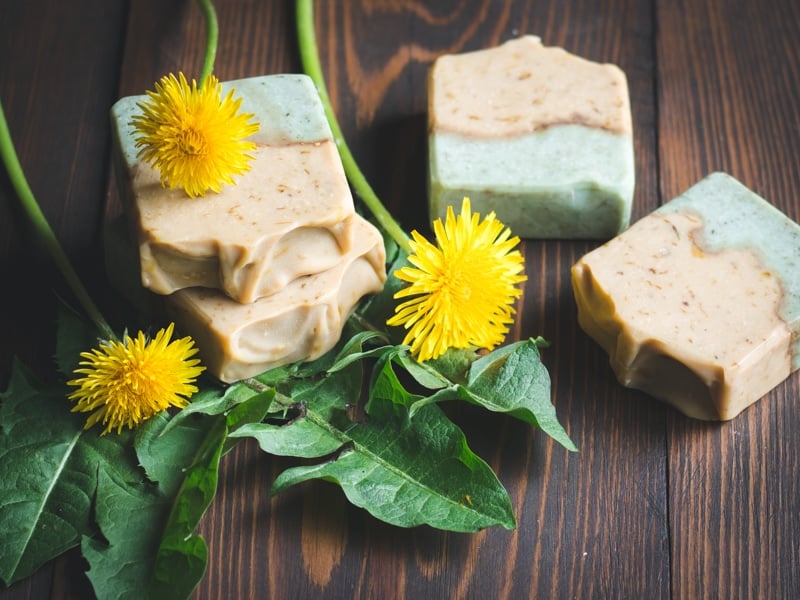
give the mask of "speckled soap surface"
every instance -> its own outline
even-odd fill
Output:
[[[545,47],[536,36],[523,36],[493,48],[438,58],[430,71],[428,103],[429,132],[430,218],[444,218],[448,204],[458,208],[464,196],[470,197],[474,210],[485,213],[491,210],[519,236],[531,238],[576,238],[609,239],[629,225],[635,178],[631,112],[626,76],[617,66],[589,61],[554,47]]]
[[[261,128],[251,139],[256,145],[250,170],[218,192],[191,199],[183,190],[162,188],[158,173],[138,158],[130,122],[144,96],[122,98],[112,109],[117,179],[126,209],[125,222],[133,235],[119,235],[117,227],[109,228],[106,245],[111,262],[112,280],[127,295],[151,304],[142,287],[165,297],[158,304],[174,320],[180,333],[194,337],[209,374],[229,383],[285,363],[316,358],[334,346],[348,317],[362,296],[380,291],[386,279],[384,242],[378,229],[355,212],[348,183],[316,90],[309,77],[302,75],[271,75],[222,83],[223,95],[233,88],[235,97],[242,99],[241,111],[253,114]],[[136,276],[136,285],[124,275]],[[132,251],[125,242],[132,239]]]
[[[714,173],[643,219],[622,234],[580,259],[573,267],[572,274],[580,326],[608,352],[612,368],[623,385],[639,389],[668,402],[691,417],[713,420],[729,420],[800,368],[800,226],[729,175]]]
[[[168,294],[188,286],[216,287],[238,302],[249,302],[276,292],[297,277],[317,273],[335,266],[349,249],[356,221],[352,197],[319,97],[309,77],[302,75],[270,75],[222,83],[223,95],[233,88],[235,98],[242,98],[241,111],[253,114],[261,129],[249,139],[256,144],[250,170],[219,193],[210,192],[199,198],[189,198],[182,189],[163,189],[157,172],[138,158],[130,122],[144,96],[123,97],[112,108],[115,157],[123,200],[138,239],[143,285],[156,293]]]

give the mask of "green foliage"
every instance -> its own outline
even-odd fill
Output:
[[[30,575],[46,562],[78,544],[82,536],[91,534],[95,527],[90,516],[90,509],[95,496],[99,467],[111,471],[122,483],[137,479],[134,456],[128,443],[130,435],[99,437],[95,432],[83,432],[83,417],[69,412],[69,406],[63,386],[45,387],[20,363],[14,363],[8,389],[0,397],[0,529],[3,539],[0,549],[0,579],[9,584]]]
[[[78,544],[90,566],[87,574],[98,597],[131,598],[187,598],[204,574],[208,554],[204,540],[192,533],[215,495],[220,457],[227,440],[228,427],[235,428],[252,421],[261,421],[268,411],[275,390],[232,390],[229,397],[219,389],[209,389],[204,393],[221,404],[209,415],[189,413],[177,422],[166,414],[152,418],[134,433],[99,435],[100,427],[84,430],[85,415],[71,413],[65,385],[44,386],[23,364],[14,363],[8,387],[0,396],[0,527],[4,537],[0,549],[0,577],[6,586],[35,572],[41,565]],[[91,328],[64,309],[58,329],[57,361],[64,372],[75,367],[68,357],[97,344]]]
[[[81,544],[82,553],[90,565],[88,576],[98,597],[137,600],[145,597],[146,586],[152,577],[153,561],[170,507],[170,498],[160,493],[151,485],[142,482],[133,485],[120,482],[104,469],[100,468],[94,513],[102,535],[84,537]]]
[[[390,369],[378,377],[368,404],[371,411],[362,422],[354,413],[362,381],[362,365],[355,361],[319,380],[286,382],[280,401],[293,408],[282,425],[267,423],[247,425],[232,435],[255,437],[264,450],[277,454],[315,458],[337,452],[335,458],[322,464],[288,469],[275,481],[272,493],[277,493],[291,485],[317,477],[340,483],[351,502],[367,510],[376,517],[395,525],[412,526],[425,523],[438,528],[460,531],[474,531],[492,525],[515,526],[507,494],[489,467],[468,448],[462,432],[435,407],[430,407],[413,420],[409,419],[404,403],[395,403],[386,396],[399,390]]]
[[[217,417],[197,449],[195,456],[185,471],[182,484],[172,505],[165,529],[158,548],[148,596],[152,598],[188,597],[204,575],[208,556],[208,551],[204,540],[193,532],[216,494],[219,464],[227,432],[227,426],[225,417]]]
[[[101,472],[95,509],[95,517],[102,536],[84,537],[81,550],[91,567],[87,574],[99,597],[130,598],[187,598],[205,574],[208,552],[204,539],[192,534],[215,494],[220,453],[225,439],[226,417],[206,417],[189,420],[165,432],[168,417],[162,415],[147,422],[137,433],[135,443],[136,454],[147,476],[132,484],[122,482],[105,471]]]
[[[278,392],[274,403],[284,411],[266,422],[247,424],[231,435],[235,437],[253,437],[267,453],[306,458],[331,457],[324,463],[294,467],[281,474],[274,483],[272,494],[313,478],[339,483],[349,500],[384,521],[406,527],[424,524],[453,531],[474,531],[492,525],[515,526],[507,493],[488,466],[470,450],[460,429],[433,405],[444,400],[461,400],[538,425],[569,450],[576,448],[558,422],[550,398],[550,379],[538,353],[541,340],[525,340],[480,357],[473,352],[454,352],[435,363],[417,363],[403,346],[381,346],[365,349],[364,345],[376,338],[363,332],[341,345],[332,364],[324,373],[313,370],[313,376],[275,381]],[[370,389],[361,414],[359,402],[365,381]]]
[[[576,449],[557,419],[550,397],[550,377],[540,358],[541,339],[524,340],[482,355],[470,350],[451,350],[436,360],[419,364],[399,341],[403,330],[385,331],[385,321],[395,307],[393,295],[402,284],[393,276],[383,291],[362,304],[349,320],[338,346],[315,361],[287,365],[225,387],[206,377],[189,406],[173,416],[163,414],[147,422],[134,434],[98,436],[99,428],[83,431],[85,416],[71,413],[65,385],[42,386],[23,365],[14,364],[8,389],[0,395],[0,526],[5,541],[0,546],[0,577],[7,585],[26,576],[66,550],[79,544],[90,567],[87,574],[98,596],[121,598],[187,598],[205,573],[209,551],[204,540],[193,532],[216,493],[220,458],[240,440],[253,437],[264,452],[305,460],[279,474],[271,490],[274,495],[293,485],[319,479],[338,484],[350,501],[379,519],[403,527],[422,525],[468,533],[496,525],[512,529],[516,522],[508,494],[489,466],[471,450],[463,433],[437,405],[446,401],[464,401],[539,427],[568,450]],[[81,354],[97,345],[96,331],[70,311],[61,310],[55,363],[66,377],[71,377]],[[404,251],[391,246],[391,273],[408,261]]]
[[[398,526],[409,527],[424,524],[446,530],[472,532],[496,524],[512,530],[515,525],[510,499],[489,466],[468,448],[463,433],[434,406],[428,407],[412,421],[402,405],[395,405],[386,398],[376,397],[372,405],[374,413],[365,423],[353,425],[346,434],[350,439],[333,460],[315,465],[294,467],[283,472],[274,482],[272,493],[277,493],[292,485],[316,478],[338,483],[352,503],[365,509],[379,519]]]
[[[466,370],[466,380],[461,384],[464,354],[459,352],[453,359],[442,362],[455,381],[450,381],[432,367],[418,366],[407,370],[419,384],[437,391],[432,395],[414,402],[410,409],[411,415],[427,404],[449,400],[464,400],[482,407],[493,412],[504,413],[540,428],[567,449],[573,451],[577,449],[559,422],[553,405],[550,400],[551,387],[549,373],[541,361],[538,348],[542,341],[530,339],[505,346],[475,360]],[[400,355],[397,361],[408,368],[410,358]]]

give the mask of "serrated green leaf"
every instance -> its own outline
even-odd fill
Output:
[[[270,411],[276,392],[274,388],[269,388],[265,391],[256,393],[249,399],[239,404],[226,414],[226,418],[228,429],[228,437],[223,448],[223,455],[228,453],[240,440],[231,436],[231,433],[249,425],[259,423],[265,419]]]
[[[575,446],[559,422],[551,398],[551,389],[549,373],[541,360],[538,348],[546,343],[540,338],[521,341],[502,347],[475,360],[470,366],[463,384],[454,382],[446,387],[441,387],[431,395],[414,399],[410,406],[410,413],[413,419],[417,412],[428,405],[455,400],[467,401],[491,411],[506,414],[540,428],[568,450],[577,451]],[[422,385],[428,384],[428,374],[421,382],[417,368],[408,372]]]
[[[306,421],[329,434],[330,440],[338,440],[341,451],[334,460],[318,465],[295,467],[284,472],[275,481],[272,493],[278,493],[290,486],[310,479],[321,478],[338,483],[350,501],[388,523],[405,527],[427,524],[442,529],[457,531],[476,531],[494,524],[513,529],[515,522],[508,494],[489,466],[470,450],[462,432],[435,406],[425,407],[413,420],[408,417],[407,406],[411,399],[396,379],[391,360],[381,360],[368,404],[369,416],[364,422],[351,420],[337,401],[338,395],[326,392],[331,379],[361,380],[360,366],[355,364],[330,376],[310,394],[305,389],[304,413],[298,420]]]
[[[342,445],[342,441],[332,435],[326,428],[322,428],[309,420],[300,418],[281,425],[266,423],[253,423],[243,426],[229,435],[233,438],[241,438],[250,437],[255,439],[263,451],[276,455],[303,458],[316,458],[327,455],[335,451]]]
[[[207,546],[202,538],[194,534],[194,530],[216,494],[220,458],[227,434],[226,418],[216,416],[209,431],[198,448],[195,456],[187,469],[180,489],[171,508],[165,529],[159,545],[148,593],[149,598],[187,598],[204,576],[208,555]]]
[[[381,408],[382,416],[354,426],[347,434],[353,441],[333,460],[317,465],[295,467],[283,472],[275,481],[271,493],[276,494],[290,486],[318,477],[340,485],[350,502],[365,509],[377,518],[394,525],[408,527],[424,524],[450,531],[471,532],[495,525],[511,529],[516,526],[511,503],[505,490],[489,467],[468,448],[463,433],[435,406],[425,407],[414,420],[409,419],[405,407],[385,399],[375,399],[372,408]]]
[[[103,537],[84,537],[81,549],[90,566],[87,574],[99,598],[186,598],[202,578],[207,560],[207,549],[204,541],[192,532],[213,497],[216,487],[220,448],[224,442],[225,418],[221,416],[197,418],[183,422],[164,433],[169,418],[165,415],[159,415],[145,423],[137,433],[135,446],[140,461],[152,481],[125,483],[102,468],[96,503],[95,518]]]
[[[161,435],[167,434],[171,429],[180,425],[192,416],[197,414],[213,416],[222,414],[230,411],[240,404],[251,399],[256,392],[242,382],[223,387],[212,386],[202,389],[193,396],[190,404],[175,415],[164,428]]]
[[[343,346],[341,350],[334,351],[338,356],[338,361],[331,365],[329,373],[325,378],[291,379],[279,383],[280,391],[274,405],[282,408],[286,415],[282,423],[253,423],[245,425],[230,433],[231,438],[251,437],[257,440],[261,449],[272,454],[306,458],[315,458],[327,455],[336,450],[347,440],[341,437],[337,429],[329,424],[330,421],[342,422],[347,420],[347,411],[358,404],[361,387],[362,370],[358,360],[366,354],[361,351],[363,343],[374,337],[370,335],[357,335]],[[305,419],[309,406],[313,406],[317,419]]]
[[[443,376],[453,383],[462,384],[466,385],[467,381],[467,377],[471,366],[479,357],[475,351],[470,349],[460,349],[450,348],[443,355],[435,359],[423,363]]]
[[[251,398],[232,409],[226,416],[229,431],[234,431],[241,427],[251,423],[257,423],[264,419],[269,412],[276,393],[274,388],[271,388],[264,392],[254,394]]]
[[[476,403],[496,412],[503,412],[529,423],[536,425],[567,449],[573,451],[578,450],[557,419],[555,408],[551,401],[551,387],[549,374],[540,357],[537,340],[530,339],[506,346],[475,361],[470,370],[467,388]]]
[[[327,369],[327,373],[334,373],[343,369],[356,362],[371,358],[379,358],[388,352],[397,353],[397,347],[393,346],[382,346],[365,351],[355,350],[347,354],[341,354],[333,364]]]
[[[474,381],[480,377],[485,370],[493,368],[502,361],[509,355],[517,351],[520,347],[524,347],[528,350],[534,349],[538,360],[532,361],[537,365],[536,370],[545,369],[540,359],[539,348],[548,347],[549,345],[543,338],[537,337],[519,341],[508,345],[502,346],[489,353],[479,357],[471,364],[468,373],[468,383]]]
[[[365,343],[375,339],[381,338],[385,339],[385,335],[379,332],[371,331],[362,331],[355,334],[343,344],[341,348],[337,351],[332,365],[326,370],[329,372],[341,369],[352,361],[350,357],[356,356],[357,357],[363,354],[363,348]]]
[[[356,362],[343,369],[338,369],[321,378],[288,380],[279,385],[281,392],[275,401],[275,405],[282,405],[286,413],[283,423],[277,426],[267,423],[249,425],[232,434],[237,437],[247,434],[256,438],[263,449],[280,455],[302,457],[314,457],[323,456],[337,449],[347,439],[339,437],[338,429],[330,423],[343,423],[346,429],[349,418],[347,412],[358,405],[361,389],[362,369],[360,364]],[[309,409],[313,411],[315,419],[306,419]],[[358,347],[353,350],[358,354]]]
[[[136,433],[134,445],[138,460],[149,480],[157,485],[162,494],[170,496],[176,493],[184,477],[183,468],[191,464],[197,450],[207,433],[210,422],[204,419],[184,420],[176,427],[170,427],[175,417],[170,418],[165,412],[152,418],[140,426]]]
[[[418,362],[409,355],[408,351],[405,347],[396,353],[396,360],[419,384],[428,389],[435,390],[448,386],[452,382],[443,373],[428,362]],[[449,363],[442,362],[437,366],[449,365]],[[452,351],[448,351],[448,355]]]
[[[84,417],[69,412],[70,406],[64,387],[45,387],[22,365],[15,362],[7,390],[0,395],[0,498],[0,529],[4,541],[0,545],[0,577],[6,585],[30,575],[46,562],[79,543],[82,536],[92,531],[91,506],[97,486],[98,464],[109,470],[121,481],[133,481],[140,477],[129,434],[100,436],[97,428],[87,431],[83,430]]]
[[[157,491],[155,486],[146,484],[134,485],[122,484],[101,468],[98,475],[97,497],[95,511],[96,519],[105,539],[85,536],[80,546],[84,557],[90,565],[87,575],[98,598],[114,598],[118,600],[140,600],[146,597],[146,586],[152,575],[153,561],[171,504],[171,499]]]

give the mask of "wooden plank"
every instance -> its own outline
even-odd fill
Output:
[[[54,3],[49,0],[33,0],[22,3],[9,3],[2,8],[0,35],[4,58],[0,67],[0,97],[21,164],[45,215],[87,284],[92,284],[100,267],[96,236],[101,217],[108,171],[107,155],[109,139],[107,111],[116,89],[124,4],[121,0],[82,0],[72,3]],[[53,346],[54,291],[72,302],[64,284],[30,230],[3,168],[0,172],[0,279],[9,283],[3,293],[3,313],[25,317],[0,320],[0,364],[4,365],[0,380],[4,381],[13,355],[18,355],[35,368],[50,369]]]
[[[487,429],[485,416],[469,409],[450,408],[480,455],[488,458],[510,490],[520,522],[517,531],[490,530],[474,536],[390,528],[347,504],[338,489],[319,483],[288,491],[270,502],[265,495],[274,476],[292,462],[260,456],[251,445],[227,458],[220,493],[202,527],[213,553],[209,571],[196,596],[211,598],[226,594],[280,597],[289,591],[297,597],[517,597],[531,594],[564,596],[667,597],[669,583],[666,508],[664,408],[620,387],[611,378],[606,357],[577,329],[567,275],[569,267],[590,244],[528,243],[526,253],[532,270],[517,337],[543,334],[557,344],[545,357],[554,375],[556,405],[583,452],[574,456],[554,447],[544,436],[510,420],[494,419]],[[431,60],[439,54],[491,46],[519,33],[539,33],[547,44],[562,45],[589,58],[618,62],[630,75],[636,122],[639,178],[636,211],[640,214],[655,207],[653,81],[649,4],[639,1],[564,5],[556,15],[536,2],[451,4],[429,2],[409,4],[337,2],[318,4],[317,19],[324,70],[346,135],[370,182],[408,225],[425,227],[425,78]],[[218,64],[240,60],[233,45]],[[222,35],[246,36],[255,19],[246,19],[244,29]],[[254,72],[270,72],[268,63]]]
[[[712,170],[725,170],[800,221],[800,172],[797,168],[797,149],[800,145],[798,98],[800,91],[800,9],[797,3],[726,2],[722,0],[658,2],[659,148],[662,200],[670,199]],[[797,568],[800,551],[800,491],[797,475],[800,470],[800,446],[795,435],[800,425],[800,379],[797,374],[731,422],[719,425],[691,421],[674,414],[669,419],[670,518],[673,594],[681,598],[800,598],[800,578]]]
[[[109,144],[108,109],[116,91],[125,15],[123,0],[76,0],[64,3],[45,0],[3,3],[0,19],[0,43],[3,59],[0,63],[0,98],[23,171],[47,218],[85,283],[95,290],[103,263],[97,234],[102,215],[109,168],[108,153]],[[56,295],[75,303],[66,285],[28,226],[4,169],[0,169],[0,278],[3,282],[0,325],[0,388],[5,389],[14,355],[46,377],[52,379]],[[77,582],[76,597],[85,596],[87,584],[83,578],[63,573],[63,564],[74,566],[72,554],[43,567],[35,576],[0,591],[2,599],[58,597],[67,582]],[[78,573],[85,567],[78,563]]]
[[[267,491],[278,472],[295,462],[266,456],[252,444],[243,444],[225,458],[218,496],[201,527],[211,550],[209,571],[195,597],[455,597],[668,597],[670,582],[667,526],[666,409],[638,393],[622,389],[612,378],[605,355],[577,327],[567,270],[593,243],[528,241],[525,246],[529,278],[514,338],[543,335],[554,343],[543,355],[554,379],[554,404],[582,452],[572,455],[553,445],[544,435],[510,419],[489,417],[471,407],[446,407],[465,430],[474,449],[492,464],[511,494],[520,527],[512,532],[494,529],[474,535],[450,534],[425,529],[404,530],[388,527],[348,504],[338,489],[322,483],[307,484],[270,500]],[[629,74],[634,114],[638,180],[634,216],[641,216],[657,205],[653,33],[651,3],[644,0],[571,1],[548,5],[530,0],[510,2],[389,2],[383,0],[317,2],[317,20],[323,64],[344,132],[371,182],[408,227],[427,227],[425,192],[425,82],[429,64],[438,54],[488,47],[521,33],[539,34],[547,45],[560,45],[589,59],[616,62]],[[204,37],[202,19],[194,3],[139,0],[131,4],[118,95],[139,94],[165,73],[181,69],[197,75]],[[293,28],[293,2],[218,1],[221,37],[216,72],[223,79],[299,70]],[[70,585],[70,568],[56,573],[56,596],[81,597]],[[107,97],[86,118],[104,120],[113,97]],[[111,193],[107,212],[119,210]],[[99,229],[94,220],[88,236],[94,239]],[[84,113],[72,111],[76,124]]]
[[[666,597],[668,560],[666,542],[663,412],[611,384],[604,358],[575,327],[566,271],[586,245],[528,244],[528,261],[543,271],[529,283],[518,337],[543,333],[564,346],[547,356],[555,377],[557,404],[584,452],[573,457],[517,423],[496,419],[497,431],[489,434],[474,411],[456,409],[478,452],[489,458],[510,490],[521,525],[516,532],[489,531],[473,536],[390,528],[347,504],[338,490],[324,484],[308,485],[270,501],[266,494],[275,475],[291,462],[262,456],[253,445],[242,446],[226,459],[219,494],[202,527],[213,553],[207,574],[196,597],[265,595],[307,597],[424,595],[459,597],[513,597],[535,592],[568,596],[600,594]],[[587,7],[575,2],[556,16],[532,1],[501,6],[486,1],[468,6],[445,6],[432,2],[401,5],[345,2],[320,3],[317,17],[324,68],[344,131],[376,190],[414,227],[424,224],[425,77],[431,61],[438,54],[491,46],[516,34],[530,32],[587,57],[620,63],[631,75],[639,154],[640,182],[637,211],[653,201],[652,59],[649,39],[651,16],[646,2],[608,2]],[[291,31],[291,2],[265,7],[247,3],[220,3],[221,36],[216,73],[225,78],[298,69]],[[134,93],[165,72],[196,64],[203,26],[196,13],[187,8],[179,25],[163,25],[175,17],[157,2],[134,4],[121,85],[122,93]],[[280,52],[265,46],[257,52],[241,41],[266,39],[279,40]],[[599,369],[605,372],[597,388],[612,388],[612,392],[595,393],[585,374]],[[626,28],[641,32],[632,39],[621,34]],[[625,27],[619,27],[615,15],[625,15]]]

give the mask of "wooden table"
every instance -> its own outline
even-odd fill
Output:
[[[797,373],[730,423],[696,422],[615,381],[603,352],[578,328],[568,269],[595,242],[524,242],[529,279],[514,337],[542,335],[554,343],[543,358],[551,372],[557,413],[581,451],[571,454],[521,423],[464,408],[453,411],[476,452],[488,460],[510,492],[519,526],[511,532],[496,528],[473,535],[391,528],[348,504],[339,489],[324,483],[306,484],[270,500],[267,493],[276,473],[293,462],[264,455],[254,444],[242,444],[224,460],[219,495],[200,527],[212,552],[208,571],[196,598],[800,598],[800,378]],[[582,56],[620,65],[629,77],[635,132],[637,180],[634,220],[646,214],[713,170],[725,170],[800,221],[800,5],[794,0],[616,0],[582,1],[318,0],[316,18],[323,68],[344,133],[368,178],[407,228],[426,228],[426,72],[436,55],[489,47],[527,32]],[[23,166],[39,202],[81,274],[102,303],[104,286],[99,231],[105,213],[119,210],[110,175],[109,106],[120,96],[140,93],[169,71],[199,72],[205,35],[201,14],[194,2],[154,0],[4,0],[0,12],[0,95]],[[5,173],[0,177],[0,274],[4,283],[0,324],[0,382],[5,388],[13,354],[41,372],[49,373],[56,294],[70,294],[25,225]],[[224,79],[300,70],[291,0],[219,0],[220,41],[215,73]],[[82,598],[87,594],[81,557],[72,552],[0,594],[0,598]]]

